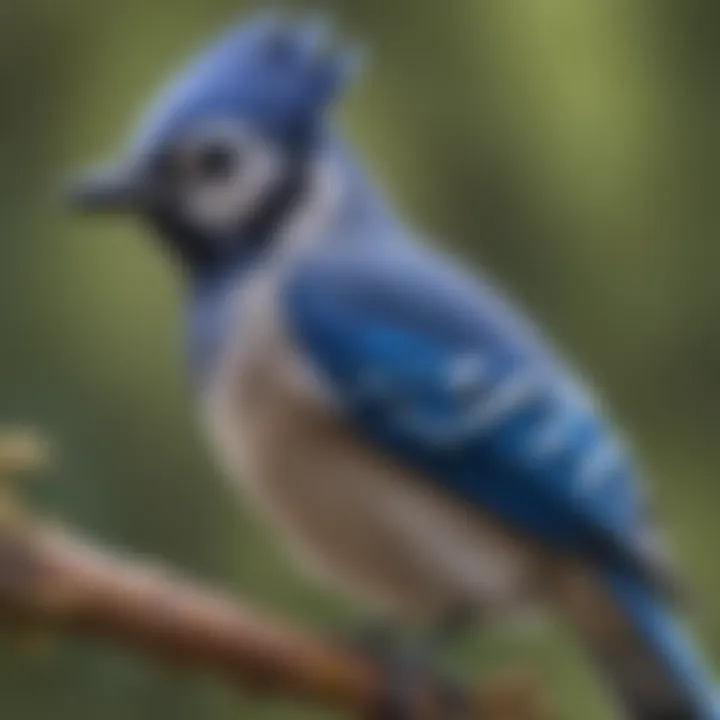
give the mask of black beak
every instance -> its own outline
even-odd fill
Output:
[[[124,214],[137,213],[147,206],[150,193],[147,182],[138,168],[120,166],[107,169],[90,172],[75,182],[71,182],[68,193],[68,200],[72,207],[81,212],[92,214]]]

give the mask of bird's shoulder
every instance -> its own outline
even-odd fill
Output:
[[[407,323],[416,330],[436,334],[444,340],[457,344],[477,342],[479,338],[512,344],[517,352],[544,354],[547,350],[536,331],[487,274],[478,270],[470,271],[449,256],[426,243],[401,237],[386,243],[355,243],[326,248],[298,266],[287,283],[290,302],[300,309],[312,311],[315,305],[360,310],[366,316],[377,314],[392,322]]]

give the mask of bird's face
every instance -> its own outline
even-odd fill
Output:
[[[348,56],[328,53],[324,32],[317,23],[291,28],[272,19],[260,19],[238,28],[217,43],[174,82],[143,124],[125,161],[118,167],[90,175],[76,186],[74,198],[83,209],[95,212],[130,212],[142,216],[192,271],[211,270],[250,249],[267,243],[274,229],[302,193],[306,171],[321,146],[325,111],[348,75]]]
[[[277,144],[262,137],[250,127],[226,118],[217,118],[189,129],[153,159],[150,171],[158,194],[154,200],[153,213],[175,218],[180,224],[217,241],[227,240],[248,223],[254,215],[287,179],[292,161],[288,152]]]

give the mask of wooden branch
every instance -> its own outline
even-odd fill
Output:
[[[373,718],[386,683],[383,672],[360,654],[295,630],[277,619],[260,615],[241,603],[176,576],[163,569],[106,552],[63,531],[7,511],[0,515],[0,620],[61,628],[65,632],[112,641],[174,665],[211,671],[244,688],[283,694],[347,712],[354,717]],[[466,693],[470,720],[533,720],[540,717],[534,693],[526,680],[497,681]],[[442,695],[437,679],[429,676],[414,693],[412,717],[418,720],[443,720]],[[2,444],[0,440],[0,468],[3,464]]]

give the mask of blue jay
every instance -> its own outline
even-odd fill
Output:
[[[321,25],[285,23],[263,16],[234,27],[182,71],[148,114],[120,166],[90,174],[76,188],[76,201],[88,211],[133,212],[144,220],[181,269],[187,284],[189,355],[205,425],[222,464],[256,498],[309,570],[402,617],[432,618],[459,606],[472,607],[481,617],[507,615],[538,604],[554,608],[578,634],[615,691],[620,706],[635,720],[713,720],[719,718],[712,681],[676,614],[670,569],[634,468],[588,393],[533,329],[486,278],[471,276],[422,241],[396,216],[336,134],[327,113],[356,70],[353,55],[327,41]]]

